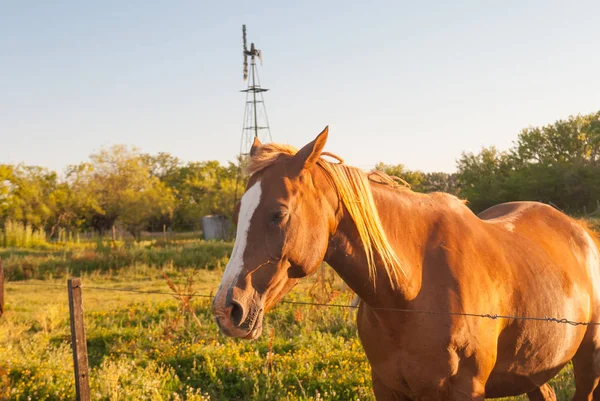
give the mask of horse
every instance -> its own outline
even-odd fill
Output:
[[[547,382],[572,360],[576,387],[573,400],[600,400],[600,390],[596,390],[600,377],[600,327],[593,323],[600,321],[600,251],[593,232],[582,223],[547,205],[536,202],[512,202],[495,205],[476,216],[459,197],[443,193],[418,194],[380,171],[368,173],[339,161],[325,159],[334,155],[323,151],[328,135],[328,127],[299,151],[291,146],[254,140],[247,167],[249,178],[246,190],[235,210],[236,236],[233,250],[212,305],[215,319],[223,335],[255,340],[262,332],[264,314],[281,300],[301,279],[312,274],[325,260],[360,299],[357,315],[358,334],[371,368],[373,390],[377,401],[434,400],[477,400],[527,394],[531,400],[552,400],[557,398]],[[560,324],[560,317],[579,324]],[[556,322],[548,321],[542,317],[556,317]]]

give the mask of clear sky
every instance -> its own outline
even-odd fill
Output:
[[[600,1],[402,1],[376,2],[349,0],[343,1],[59,1],[0,0],[0,162],[37,164],[61,171],[69,164],[78,163],[102,147],[117,144],[134,145],[149,153],[166,151],[186,161],[215,159],[224,162],[234,159],[239,150],[244,107],[241,45],[241,24],[247,24],[248,36],[263,51],[264,63],[259,72],[263,86],[270,89],[265,98],[274,141],[303,146],[329,124],[330,137],[326,150],[339,154],[350,164],[367,167],[381,161],[428,171],[453,171],[461,151],[479,151],[483,145],[508,149],[522,128],[600,109]]]

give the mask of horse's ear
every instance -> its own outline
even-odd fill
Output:
[[[297,153],[295,157],[302,165],[302,167],[306,169],[311,167],[317,162],[326,143],[328,135],[328,126],[326,126],[324,130],[316,137],[316,139],[306,145]]]
[[[250,156],[252,157],[253,156],[257,153],[258,149],[258,148],[262,146],[262,144],[258,138],[259,137],[255,136],[254,139],[250,152]]]

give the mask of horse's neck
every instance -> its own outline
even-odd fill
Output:
[[[373,185],[373,194],[387,238],[402,263],[405,276],[400,276],[401,283],[396,288],[392,286],[384,269],[379,266],[375,282],[370,280],[367,260],[355,226],[348,214],[343,213],[335,233],[332,237],[326,260],[349,286],[368,304],[374,306],[399,307],[416,296],[421,286],[421,265],[427,239],[441,209],[447,208],[443,201],[444,195],[433,196],[415,193],[411,191],[400,191],[378,185]]]

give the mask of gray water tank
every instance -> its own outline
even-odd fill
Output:
[[[203,234],[203,238],[206,240],[232,240],[233,235],[232,225],[230,221],[224,216],[218,215],[208,215],[201,218],[201,222]]]

